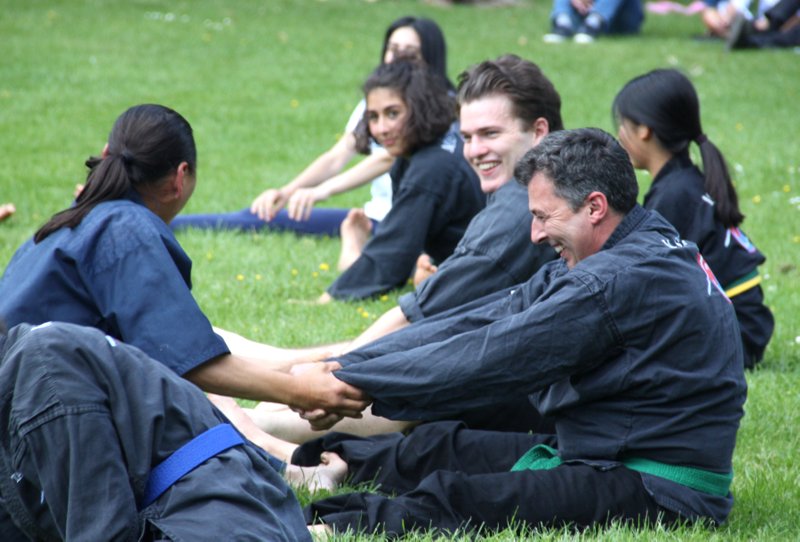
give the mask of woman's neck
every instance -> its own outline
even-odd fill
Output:
[[[663,168],[667,162],[669,162],[674,156],[674,154],[670,152],[660,145],[658,144],[654,144],[649,155],[647,162],[645,165],[653,180]]]

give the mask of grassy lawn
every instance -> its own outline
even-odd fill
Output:
[[[99,152],[114,119],[128,106],[144,102],[164,103],[181,112],[194,126],[199,156],[199,184],[187,213],[245,208],[262,189],[283,184],[336,140],[359,96],[359,85],[378,61],[384,27],[403,14],[433,17],[442,26],[449,44],[449,71],[452,78],[472,63],[510,51],[539,63],[561,92],[566,127],[597,126],[612,131],[610,104],[617,90],[632,77],[656,67],[675,66],[688,72],[700,92],[705,132],[723,151],[732,165],[749,236],[769,258],[763,269],[767,299],[776,316],[776,332],[761,368],[748,375],[750,391],[734,463],[736,505],[727,525],[711,530],[696,526],[671,531],[639,530],[620,526],[578,534],[563,531],[519,532],[511,530],[488,536],[489,541],[535,537],[547,540],[772,540],[800,539],[800,471],[795,466],[800,440],[800,225],[800,56],[791,50],[726,53],[722,44],[692,39],[703,30],[697,17],[649,15],[640,36],[604,39],[591,46],[542,44],[550,6],[548,0],[523,0],[507,8],[437,7],[418,0],[117,1],[91,0],[5,0],[0,17],[0,202],[14,201],[18,214],[0,225],[0,270],[16,249],[48,216],[70,204],[73,186],[85,178],[84,159]],[[334,279],[338,242],[330,239],[298,238],[290,234],[248,234],[189,232],[178,237],[194,261],[194,295],[215,324],[279,346],[299,346],[353,337],[395,303],[396,294],[361,303],[336,303],[319,308],[311,302]],[[365,188],[325,202],[332,207],[359,206],[369,198]],[[422,533],[408,540],[436,540],[436,536]]]

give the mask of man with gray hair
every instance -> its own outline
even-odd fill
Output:
[[[636,204],[638,186],[628,154],[611,136],[595,128],[552,133],[523,157],[514,175],[526,185],[532,221],[531,240],[552,246],[561,258],[546,265],[527,282],[429,319],[423,336],[418,330],[406,329],[337,359],[343,367],[332,374],[372,396],[374,413],[398,419],[441,419],[467,405],[491,405],[515,396],[527,396],[538,411],[553,418],[556,434],[474,431],[457,422],[424,423],[406,436],[398,434],[362,438],[335,433],[302,445],[293,455],[294,464],[314,464],[322,451],[337,451],[347,462],[352,482],[374,481],[381,492],[341,495],[314,502],[307,511],[307,520],[326,524],[323,529],[381,531],[394,535],[427,527],[451,533],[460,528],[504,529],[512,525],[582,527],[616,521],[726,520],[731,508],[732,456],[746,392],[741,344],[733,308],[694,244],[682,241],[668,221]],[[414,348],[407,345],[410,331],[420,335]]]

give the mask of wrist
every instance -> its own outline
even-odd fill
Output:
[[[314,188],[313,191],[315,201],[322,201],[328,199],[332,194],[331,189],[323,184]]]

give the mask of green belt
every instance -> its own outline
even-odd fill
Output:
[[[692,467],[671,465],[643,458],[629,458],[621,461],[627,468],[669,480],[674,482],[702,492],[723,497],[728,495],[734,473],[722,474]],[[555,468],[563,463],[556,450],[549,446],[540,444],[533,447],[520,458],[511,469],[511,471],[532,470],[545,470]]]
[[[727,285],[724,286],[725,293],[730,299],[740,294],[757,286],[762,282],[757,268],[751,272]]]

